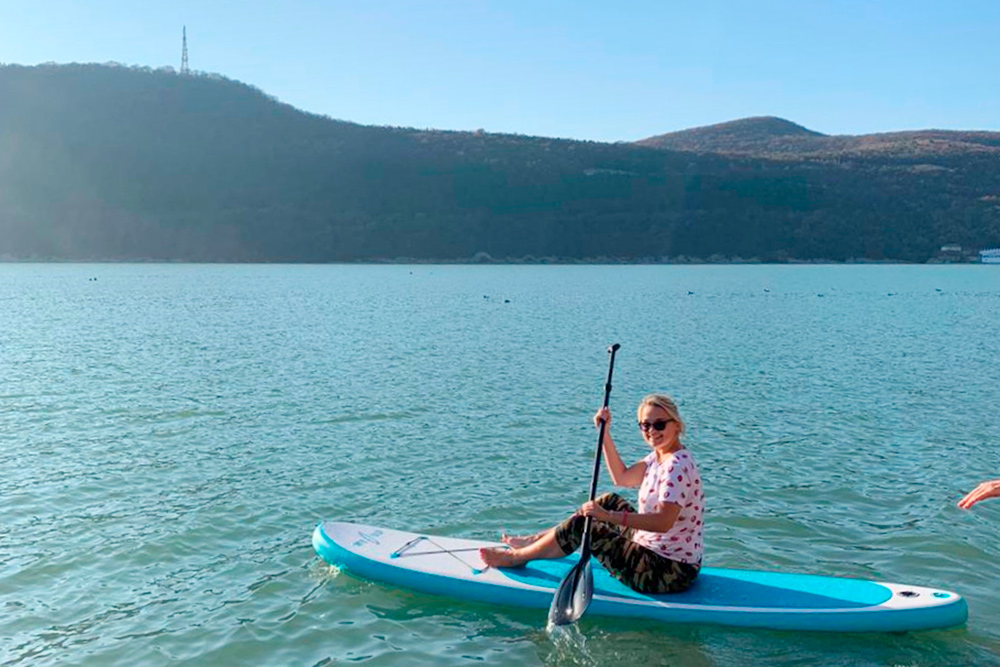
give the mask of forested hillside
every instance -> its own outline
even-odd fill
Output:
[[[763,261],[875,259],[926,261],[946,242],[971,247],[1000,245],[1000,145],[997,134],[977,133],[976,149],[941,150],[949,133],[926,133],[907,142],[908,149],[887,151],[785,146],[781,141],[838,140],[777,119],[743,121],[735,139],[710,127],[625,145],[529,137],[364,126],[303,113],[251,87],[221,77],[98,65],[0,66],[0,257],[8,259],[245,261],[371,261],[394,260],[633,261],[759,259]]]
[[[637,145],[666,149],[795,160],[836,160],[866,158],[933,158],[964,155],[1000,159],[1000,132],[928,130],[860,135],[827,136],[807,129],[785,120],[771,117],[745,119],[666,134],[637,141]]]

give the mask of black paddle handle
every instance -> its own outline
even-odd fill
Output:
[[[603,443],[607,422],[602,419],[600,424],[592,479],[589,498],[592,502],[595,498],[602,459]],[[609,404],[609,399],[612,386],[612,378],[614,366],[615,355],[621,345],[616,343],[607,348],[610,356],[608,372],[605,388],[603,407],[607,408]],[[590,553],[590,537],[592,521],[592,517],[587,516],[585,520],[581,559],[586,558]]]

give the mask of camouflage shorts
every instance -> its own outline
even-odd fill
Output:
[[[691,586],[700,570],[700,566],[674,561],[632,541],[633,529],[593,520],[591,531],[591,549],[594,556],[614,577],[634,590],[644,593],[672,593],[684,591]],[[556,539],[561,549],[569,555],[581,546],[585,517],[574,515],[556,527]],[[627,511],[635,514],[635,509],[618,494],[608,493],[597,498],[596,502],[603,508],[610,511]]]

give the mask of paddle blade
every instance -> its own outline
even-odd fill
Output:
[[[579,561],[565,576],[555,594],[549,612],[549,624],[558,626],[574,623],[585,613],[591,601],[593,594],[593,577],[589,557]]]

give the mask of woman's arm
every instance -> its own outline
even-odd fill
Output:
[[[663,502],[658,504],[655,512],[643,513],[637,513],[605,510],[594,501],[589,501],[580,508],[580,513],[585,516],[591,516],[596,520],[645,531],[665,533],[671,529],[680,513],[681,507],[678,503]]]
[[[991,498],[1000,496],[1000,479],[987,481],[980,484],[959,501],[958,507],[964,509],[968,509],[978,502]]]
[[[600,428],[601,420],[605,420],[605,430],[602,444],[605,463],[613,484],[620,487],[635,487],[640,485],[645,472],[646,466],[645,461],[640,461],[627,468],[618,453],[610,431],[611,414],[609,408],[602,408],[595,414],[594,421],[595,427]]]

